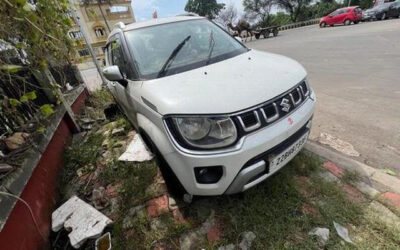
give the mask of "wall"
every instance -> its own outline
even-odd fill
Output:
[[[0,234],[0,249],[9,250],[19,249],[18,250],[50,249],[48,238],[51,228],[51,214],[54,210],[57,199],[58,177],[59,173],[63,166],[63,153],[65,145],[71,140],[73,128],[68,124],[68,118],[66,113],[58,126],[46,149],[42,155],[40,160],[27,183],[20,197],[29,204],[38,223],[39,228],[45,235],[45,239],[42,238],[35,225],[28,209],[21,201],[17,202]],[[77,114],[81,108],[87,96],[87,91],[83,91],[75,101],[71,108]]]

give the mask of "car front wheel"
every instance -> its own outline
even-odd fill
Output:
[[[381,17],[381,20],[385,20],[387,15],[385,14],[387,13],[383,13]]]
[[[321,22],[323,23],[320,23],[320,28],[325,28],[326,27],[326,23],[325,22]]]
[[[344,25],[350,25],[351,23],[352,22],[348,19],[346,19],[344,23]]]

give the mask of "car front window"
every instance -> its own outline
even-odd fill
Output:
[[[168,70],[162,76],[175,74],[196,68],[204,66],[210,63],[214,63],[237,55],[248,51],[244,46],[215,24],[205,19],[199,20],[183,21],[153,26],[127,31],[126,34],[127,42],[133,56],[139,72],[142,78],[151,79],[160,77],[160,73],[169,59],[169,65]],[[181,47],[171,61],[171,55],[180,43],[185,40],[186,41]]]

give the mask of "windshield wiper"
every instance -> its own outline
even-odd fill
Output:
[[[209,41],[209,52],[208,57],[206,63],[207,66],[210,62],[213,50],[214,50],[215,42],[213,35],[213,31],[211,31]]]
[[[165,75],[174,60],[179,52],[190,38],[191,38],[191,35],[189,35],[180,43],[177,46],[172,52],[170,56],[168,58],[159,72],[157,78],[158,78]]]

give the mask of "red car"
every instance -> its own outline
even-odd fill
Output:
[[[334,11],[320,20],[320,28],[328,26],[326,25],[332,26],[336,24],[340,24],[349,25],[353,22],[355,24],[357,24],[362,18],[362,11],[360,7],[356,6],[352,6],[350,7],[346,7],[338,9]]]

